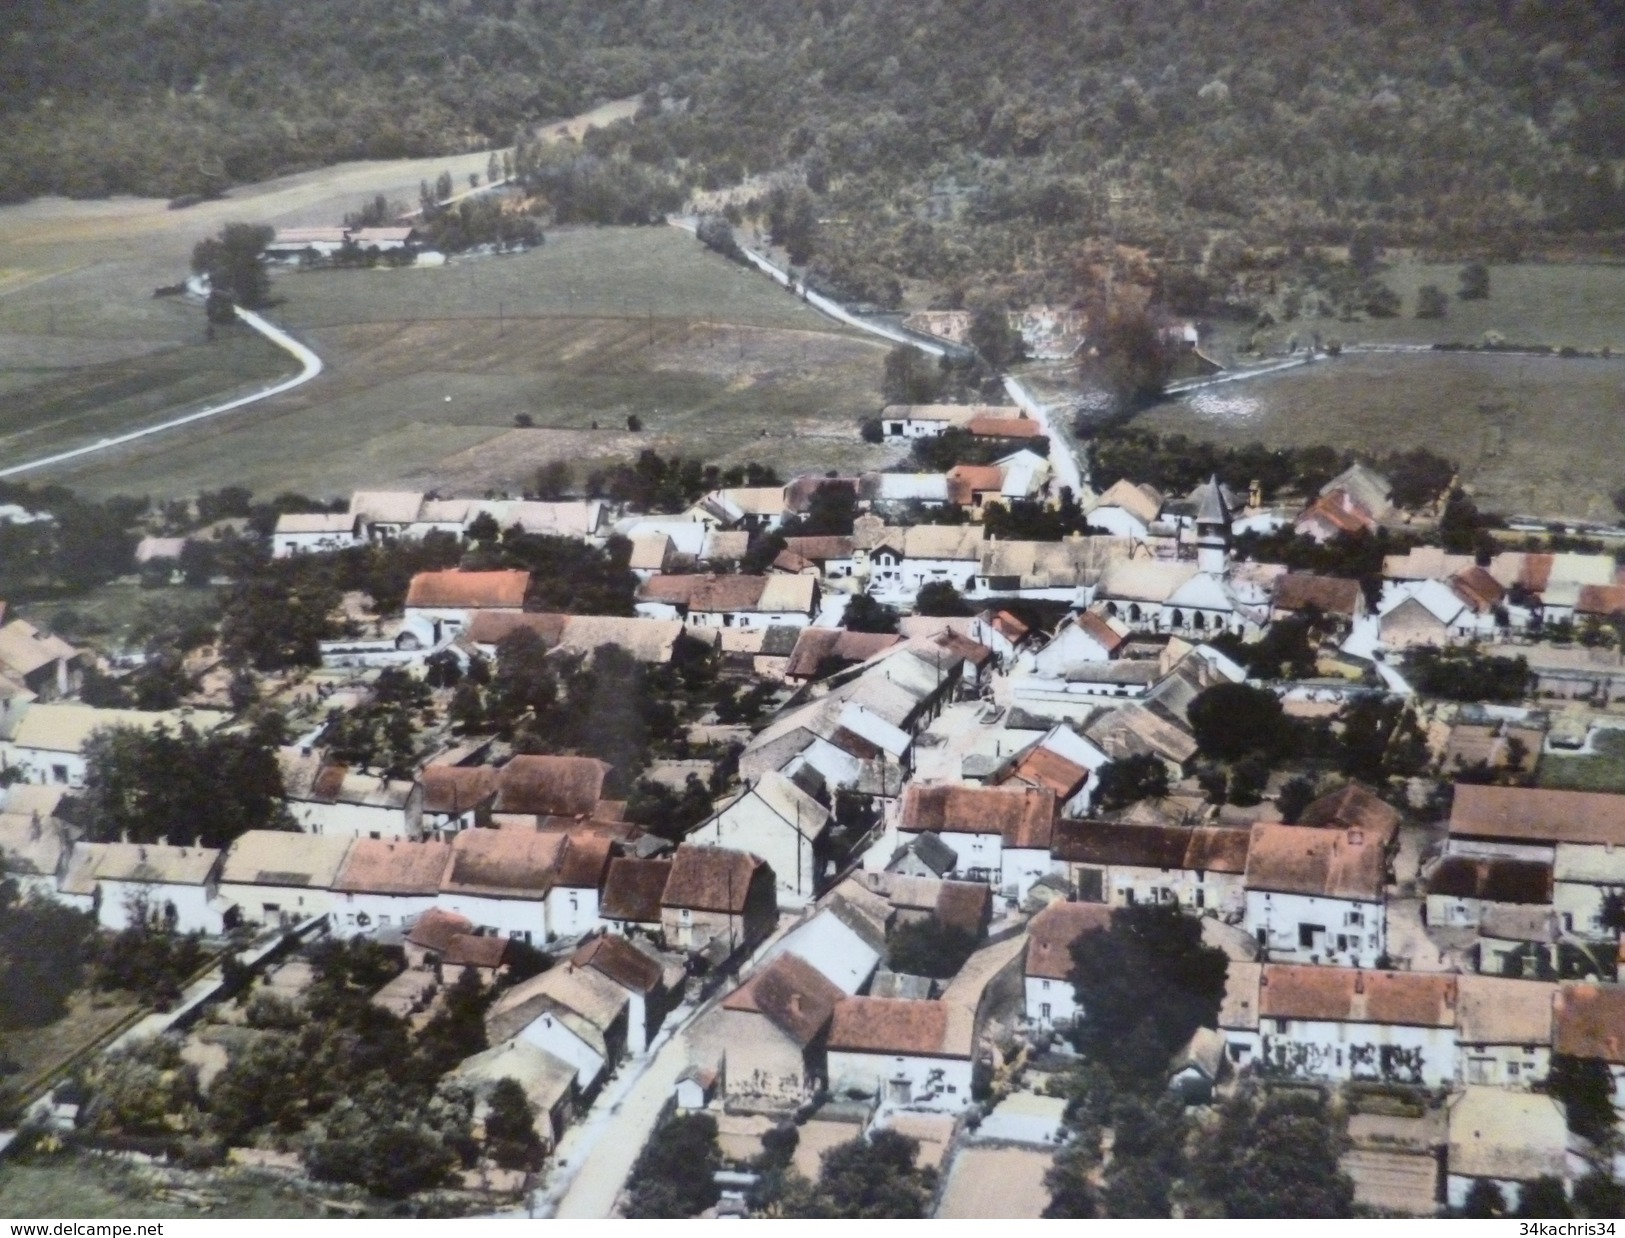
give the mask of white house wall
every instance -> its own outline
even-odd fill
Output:
[[[576,1068],[578,1088],[588,1090],[597,1082],[606,1065],[605,1058],[551,1013],[544,1013],[521,1031],[518,1039],[538,1046]]]
[[[1268,952],[1267,958],[1273,962],[1374,968],[1384,952],[1384,909],[1381,903],[1282,893],[1247,890],[1244,927]],[[1301,927],[1314,926],[1324,930],[1302,945]]]
[[[1028,976],[1025,980],[1025,1009],[1027,1020],[1045,1028],[1069,1026],[1076,1018],[1082,1009],[1076,1001],[1075,990],[1070,981]]]
[[[970,1059],[942,1058],[907,1055],[891,1055],[831,1050],[827,1056],[831,1089],[849,1086],[874,1089],[883,1102],[899,1107],[951,1113],[959,1112],[972,1105],[971,1087],[972,1065]]]
[[[133,925],[129,914],[134,900],[145,899],[149,916],[161,919],[167,904],[173,904],[176,911],[175,931],[182,933],[199,932],[213,936],[222,933],[222,908],[211,903],[212,887],[203,885],[135,882],[103,879],[99,881],[100,895],[98,922],[102,928],[117,932]]]
[[[1375,1081],[1437,1087],[1453,1081],[1456,1074],[1455,1028],[1260,1018],[1262,1057],[1269,1070],[1297,1078],[1344,1082],[1356,1080]]]

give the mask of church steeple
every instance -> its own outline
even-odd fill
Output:
[[[1217,575],[1223,574],[1228,564],[1228,549],[1231,530],[1232,514],[1222,486],[1215,475],[1201,488],[1195,518],[1198,568],[1201,572]]]

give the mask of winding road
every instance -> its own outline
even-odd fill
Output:
[[[319,375],[325,369],[321,358],[312,350],[281,329],[253,312],[237,307],[235,312],[238,319],[293,356],[301,365],[301,373],[258,391],[175,418],[76,448],[24,463],[0,468],[0,479],[48,467],[113,449],[152,436],[207,419],[226,414],[297,388]],[[189,281],[189,290],[201,296],[204,291],[195,281]]]

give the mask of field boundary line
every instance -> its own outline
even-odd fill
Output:
[[[0,479],[9,477],[92,455],[203,420],[222,415],[287,392],[305,384],[323,372],[324,362],[314,351],[262,317],[241,307],[234,307],[236,318],[294,357],[301,365],[300,373],[258,391],[179,417],[46,457],[0,469]],[[201,282],[194,279],[187,282],[194,293],[203,293]]]

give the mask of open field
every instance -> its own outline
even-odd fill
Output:
[[[1274,445],[1329,445],[1376,452],[1423,446],[1460,462],[1463,479],[1481,506],[1498,512],[1610,520],[1617,516],[1609,497],[1625,473],[1625,363],[1616,361],[1451,354],[1423,355],[1348,355],[1309,367],[1205,390],[1161,405],[1136,418],[1146,428],[1232,444],[1260,441]]]
[[[1548,788],[1625,794],[1625,730],[1604,730],[1595,734],[1592,741],[1596,752],[1590,755],[1560,755],[1547,753],[1542,756],[1537,779],[1538,785]]]
[[[126,994],[96,992],[87,987],[72,995],[63,1018],[48,1026],[0,1032],[0,1056],[18,1068],[0,1084],[0,1097],[6,1093],[6,1083],[21,1087],[29,1086],[59,1067],[137,1011],[140,1006]],[[0,1209],[0,1216],[11,1215]]]
[[[1049,1192],[1042,1182],[1053,1158],[1053,1153],[1032,1148],[970,1146],[962,1149],[953,1159],[944,1193],[936,1215],[940,1219],[1022,1219],[1039,1217],[1049,1201]]]
[[[876,467],[898,452],[861,443],[857,423],[879,405],[880,346],[847,333],[781,290],[708,252],[678,229],[563,229],[532,253],[420,269],[281,273],[275,287],[283,303],[271,316],[314,347],[329,367],[319,379],[291,393],[234,415],[41,474],[92,493],[130,492],[166,496],[237,482],[264,494],[289,489],[320,495],[343,494],[355,486],[409,483],[452,493],[517,492],[550,458],[570,461],[580,479],[590,467],[649,447],[729,463],[754,459],[788,470]],[[638,435],[625,430],[632,413],[644,423]],[[520,414],[531,417],[535,429],[515,429]]]
[[[206,1187],[190,1187],[219,1202],[206,1210],[182,1197],[164,1194],[157,1173],[84,1154],[67,1153],[33,1163],[0,1162],[0,1216],[12,1218],[107,1218],[136,1220],[160,1218],[299,1219],[324,1216],[320,1202],[265,1176],[240,1173],[211,1174]]]

